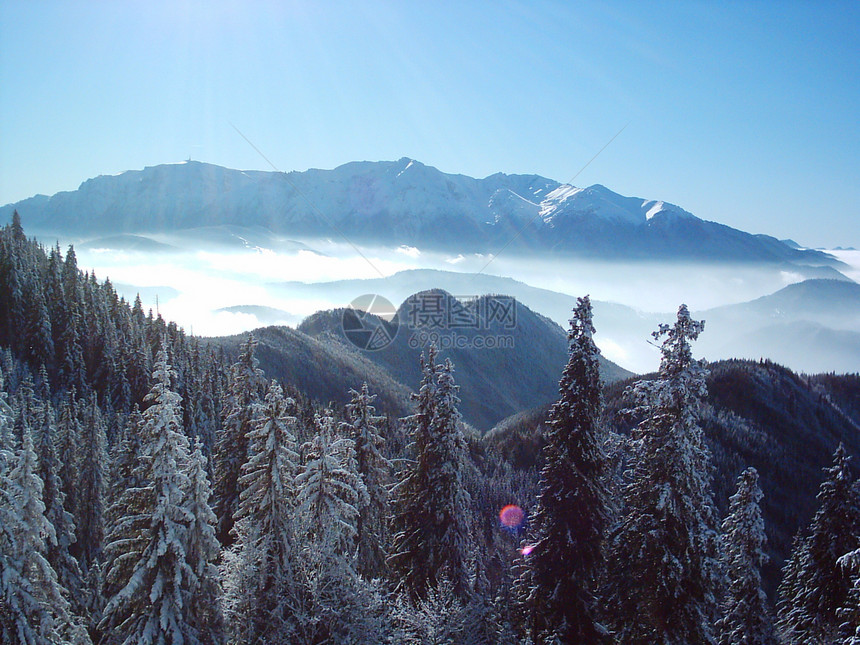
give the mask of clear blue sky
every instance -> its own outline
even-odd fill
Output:
[[[573,182],[577,185],[603,184],[620,193],[675,202],[704,218],[813,245],[860,245],[860,2],[381,2],[20,2],[0,0],[0,204],[74,188],[89,177],[189,158],[241,169],[269,167],[229,124],[239,127],[281,169],[331,168],[348,161],[412,157],[445,171],[482,177],[495,172],[534,173],[566,182],[624,125],[626,130]]]

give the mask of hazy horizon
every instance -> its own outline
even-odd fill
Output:
[[[747,302],[803,280],[802,275],[772,267],[726,263],[585,261],[575,259],[538,261],[504,253],[487,266],[487,255],[459,256],[411,248],[361,247],[362,255],[346,244],[316,239],[301,240],[308,248],[297,250],[261,249],[231,250],[220,247],[195,246],[176,233],[152,234],[150,238],[176,246],[174,252],[160,253],[91,248],[81,245],[82,239],[59,239],[63,253],[70,242],[75,243],[79,267],[115,284],[119,293],[131,302],[139,291],[145,309],[158,309],[161,315],[199,336],[221,336],[245,332],[274,323],[295,326],[307,316],[318,311],[347,306],[351,300],[367,292],[362,281],[386,286],[378,293],[398,305],[415,291],[443,285],[430,283],[395,288],[379,280],[380,272],[387,277],[409,269],[431,269],[463,274],[459,296],[483,295],[476,274],[481,268],[485,277],[511,278],[527,285],[573,297],[588,294],[596,301],[629,307],[636,315],[616,317],[615,312],[595,311],[596,340],[607,358],[632,371],[644,372],[656,369],[660,359],[648,336],[658,323],[668,321],[682,302],[695,312]],[[849,267],[842,274],[855,281],[860,280],[860,251],[834,251]],[[569,311],[543,300],[542,305],[530,307],[566,328]],[[246,311],[222,311],[228,307],[266,307],[284,312],[285,316],[262,319]],[[709,348],[732,342],[725,331],[711,327],[703,337]],[[327,288],[342,281],[350,285],[348,289]],[[850,331],[858,331],[855,320],[844,323]],[[297,289],[283,283],[304,283],[308,289]],[[465,294],[474,277],[475,288]]]

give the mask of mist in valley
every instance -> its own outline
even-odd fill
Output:
[[[439,287],[462,299],[490,293],[509,295],[565,328],[576,297],[589,293],[595,304],[596,341],[606,358],[638,374],[656,370],[660,357],[649,336],[661,322],[670,321],[681,302],[707,321],[696,350],[707,359],[768,357],[803,372],[854,371],[860,363],[860,320],[856,296],[839,299],[840,311],[808,303],[813,295],[826,302],[832,279],[860,279],[860,252],[840,249],[832,253],[845,264],[839,269],[790,265],[671,262],[592,261],[555,257],[528,257],[504,251],[498,255],[449,255],[408,247],[358,247],[340,239],[286,239],[259,228],[213,227],[180,232],[90,239],[59,239],[62,249],[74,243],[80,268],[94,271],[99,279],[109,278],[121,296],[132,302],[138,294],[144,306],[200,336],[224,336],[271,325],[297,326],[306,317],[318,311],[348,306],[353,299],[368,292],[382,295],[397,306],[415,292]],[[765,300],[753,306],[745,304],[814,278],[788,306]],[[46,244],[57,238],[43,232],[38,236]]]

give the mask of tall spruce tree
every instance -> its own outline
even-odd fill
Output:
[[[657,379],[637,382],[630,392],[639,405],[636,411],[645,417],[634,431],[632,448],[629,460],[628,482],[623,491],[623,516],[612,537],[613,589],[612,603],[618,642],[633,645],[678,645],[692,643],[707,645],[714,643],[713,625],[717,608],[718,575],[716,522],[710,487],[711,466],[709,453],[695,415],[697,405],[706,392],[705,368],[692,357],[690,343],[703,331],[703,323],[692,319],[686,306],[681,305],[674,325],[662,325],[653,335],[656,340],[665,336],[661,347],[662,359]]]
[[[78,466],[81,431],[78,415],[75,389],[72,389],[60,405],[57,432],[57,450],[60,467],[58,472],[65,498],[65,508],[75,519],[78,515],[78,498],[80,479],[80,471]],[[80,544],[74,543],[72,553],[78,557],[80,553]]]
[[[293,401],[284,397],[281,386],[273,381],[269,387],[260,416],[255,418],[249,436],[249,459],[243,466],[238,484],[240,493],[234,528],[236,539],[234,546],[224,554],[225,606],[235,642],[289,642],[296,635],[293,614],[297,595],[293,562],[296,537],[294,523],[295,495],[294,481],[298,467],[295,433],[296,418],[288,413]]]
[[[540,479],[540,494],[532,522],[531,551],[524,559],[518,586],[525,630],[536,643],[599,643],[608,634],[599,622],[596,595],[602,564],[602,543],[608,522],[607,493],[605,482],[606,460],[603,447],[607,434],[600,425],[602,402],[599,368],[599,351],[593,340],[594,331],[590,299],[586,296],[577,300],[568,335],[568,361],[559,384],[560,398],[551,409],[545,435],[544,464]]]
[[[101,563],[104,534],[104,504],[106,487],[108,483],[108,461],[106,427],[95,394],[91,394],[88,401],[79,408],[81,433],[79,449],[79,478],[76,505],[78,514],[76,518],[79,557],[85,574],[89,573]]]
[[[353,439],[335,435],[332,417],[328,414],[314,416],[314,437],[303,445],[302,450],[307,460],[296,479],[297,493],[297,513],[302,530],[316,551],[323,551],[331,561],[340,558],[352,559],[356,543],[359,507],[366,498],[366,490],[357,471]]]
[[[207,462],[201,441],[196,438],[190,458],[188,474],[189,488],[187,499],[187,516],[189,523],[187,530],[186,551],[186,560],[193,574],[194,585],[188,595],[189,621],[196,632],[201,643],[208,645],[218,645],[225,642],[226,633],[221,607],[221,594],[220,573],[215,563],[220,555],[220,546],[215,535],[216,517],[210,505],[212,492],[207,472]]]
[[[851,571],[838,564],[839,558],[857,549],[860,545],[860,499],[849,465],[850,457],[841,443],[834,454],[833,466],[825,470],[827,476],[818,493],[819,507],[811,523],[808,536],[798,542],[785,568],[784,578],[779,590],[779,625],[783,640],[792,645],[809,645],[835,642],[839,638],[842,621],[839,616],[839,610],[847,606],[852,586]]]
[[[233,544],[232,530],[234,523],[234,517],[239,507],[239,479],[248,457],[248,436],[260,412],[260,400],[265,383],[262,371],[258,369],[258,361],[255,356],[256,341],[250,334],[248,340],[242,345],[238,361],[231,367],[229,393],[224,409],[223,429],[215,451],[215,510],[218,520],[217,536],[223,547]]]
[[[424,597],[429,587],[436,586],[438,575],[446,575],[458,597],[465,598],[469,592],[468,556],[469,530],[465,515],[470,507],[470,499],[462,480],[467,451],[457,408],[459,401],[450,360],[441,366],[436,364],[436,347],[431,345],[426,356],[421,356],[422,381],[418,393],[412,396],[416,402],[416,412],[406,420],[412,427],[412,447],[417,458],[395,489],[392,553],[387,560],[399,575],[398,587],[406,591],[414,598]]]
[[[53,534],[46,537],[46,558],[57,574],[59,583],[67,593],[75,614],[81,616],[85,615],[84,590],[83,576],[77,560],[70,554],[70,547],[76,540],[74,518],[65,508],[65,497],[59,474],[60,466],[55,447],[55,424],[51,407],[46,402],[42,415],[42,421],[38,441],[38,474],[43,483],[43,492],[42,497],[45,508],[45,517],[53,528]]]
[[[170,389],[172,370],[168,363],[166,349],[159,350],[153,375],[154,384],[146,399],[150,404],[143,414],[143,432],[146,443],[143,458],[146,468],[142,508],[131,509],[133,519],[143,516],[139,531],[128,544],[114,541],[109,549],[124,552],[124,557],[114,558],[114,567],[125,566],[124,558],[134,562],[125,584],[108,600],[100,626],[105,644],[134,643],[138,645],[196,645],[202,642],[195,626],[190,598],[199,587],[197,574],[187,561],[189,520],[191,516],[188,500],[190,485],[188,476],[189,450],[188,442],[181,430],[181,398]],[[107,579],[115,580],[113,572],[108,570]]]
[[[59,584],[56,573],[46,558],[46,542],[57,541],[54,529],[45,516],[45,507],[42,500],[43,484],[37,473],[38,464],[29,430],[24,433],[21,448],[16,456],[7,450],[0,451],[0,552],[0,636],[3,642],[12,645],[41,645],[45,643],[69,643],[75,645],[90,645],[86,631],[71,612],[66,591]]]
[[[359,390],[350,390],[351,400],[346,406],[347,420],[342,427],[354,443],[358,471],[367,493],[367,503],[360,506],[357,529],[358,555],[358,572],[370,578],[380,577],[385,569],[385,546],[387,529],[388,501],[388,487],[391,465],[381,452],[384,442],[376,426],[384,418],[375,415],[375,409],[372,403],[376,396],[369,393],[366,381]]]
[[[5,454],[12,455],[12,452],[15,448],[15,442],[13,430],[13,420],[14,414],[12,409],[8,402],[8,394],[4,389],[5,383],[5,379],[2,368],[0,368],[0,454]],[[0,459],[0,467],[2,467],[4,459]],[[7,453],[2,453],[2,451],[7,451]]]
[[[765,593],[762,588],[761,577],[761,568],[768,560],[763,548],[766,540],[760,502],[763,495],[758,483],[758,472],[753,468],[747,468],[738,477],[737,492],[729,499],[729,513],[722,524],[722,553],[727,584],[722,604],[722,616],[718,623],[719,645],[772,645],[776,643],[773,626]]]
[[[359,508],[367,503],[365,488],[358,472],[353,440],[337,434],[330,412],[314,415],[314,437],[301,447],[306,461],[296,481],[298,491],[296,516],[299,530],[306,538],[301,545],[298,571],[303,590],[304,607],[299,620],[303,642],[330,642],[357,643],[368,641],[378,642],[379,633],[365,633],[361,639],[361,631],[367,627],[367,611],[369,606],[368,589],[360,582],[355,566],[356,543]]]
[[[109,502],[105,514],[106,530],[102,587],[102,598],[112,598],[127,585],[145,547],[151,511],[154,503],[150,464],[144,450],[152,443],[152,439],[143,434],[154,429],[144,422],[143,416],[136,407],[127,421],[125,430],[112,456],[112,485],[110,489]]]

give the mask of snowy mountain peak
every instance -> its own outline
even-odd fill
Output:
[[[673,217],[683,219],[696,219],[694,215],[676,205],[660,201],[648,201],[643,204],[643,209],[647,209],[645,213],[645,218],[650,222],[655,216],[659,219],[665,219]]]
[[[774,239],[764,239],[709,222],[702,222],[680,207],[664,202],[620,195],[600,184],[580,188],[535,175],[497,173],[480,179],[458,174],[449,174],[405,156],[397,161],[346,163],[334,169],[285,173],[234,170],[197,161],[160,165],[84,181],[78,190],[25,200],[0,208],[0,217],[8,221],[16,208],[27,225],[43,231],[107,235],[146,233],[211,226],[256,226],[292,236],[330,236],[333,228],[361,243],[403,245],[465,253],[486,253],[513,243],[521,251],[606,257],[718,259],[831,263],[835,260],[821,253],[792,249]],[[710,234],[702,237],[703,226]]]
[[[549,194],[541,203],[541,216],[546,223],[556,223],[559,218],[603,221],[614,224],[638,226],[646,222],[644,200],[638,198],[622,196],[599,184],[593,185],[586,188],[577,188],[566,184],[560,186]]]

